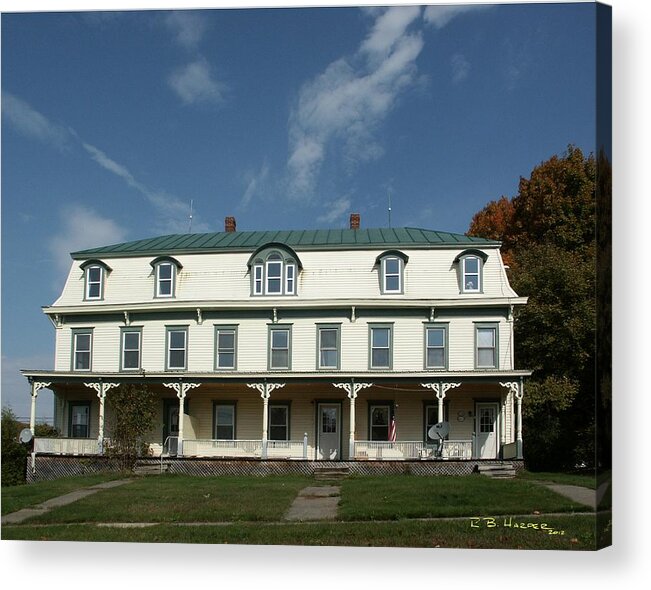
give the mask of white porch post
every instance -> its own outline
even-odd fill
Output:
[[[515,441],[516,443],[516,459],[523,459],[523,447],[522,424],[522,409],[523,387],[523,381],[521,377],[519,384],[517,381],[509,382],[500,382],[501,386],[509,389],[511,395],[515,397],[517,408],[517,425]]]
[[[432,382],[430,383],[420,383],[421,387],[431,389],[435,394],[438,401],[438,421],[439,423],[444,421],[444,401],[447,391],[453,388],[461,387],[461,382]]]
[[[96,390],[99,401],[98,439],[97,437],[98,445],[98,453],[103,455],[104,442],[105,400],[108,390],[119,385],[117,382],[104,382],[101,380],[97,382],[88,382],[84,383],[85,386]]]
[[[350,401],[349,448],[349,459],[353,459],[355,455],[355,404],[359,391],[362,389],[371,387],[373,383],[355,383],[353,379],[350,383],[333,383],[333,387],[344,389]]]
[[[34,381],[30,378],[31,392],[31,401],[30,424],[30,429],[33,436],[35,433],[36,411],[36,399],[37,399],[39,390],[48,387],[52,382],[42,382]]]
[[[263,403],[262,437],[262,444],[261,459],[267,459],[268,435],[268,404],[271,392],[275,389],[284,387],[286,383],[248,383],[246,387],[257,389],[260,393]]]
[[[184,434],[183,430],[184,420],[184,401],[189,389],[200,387],[200,383],[186,382],[180,380],[177,382],[167,383],[163,383],[164,386],[173,389],[176,393],[179,400],[179,430],[178,439],[177,456],[183,456],[183,438]]]

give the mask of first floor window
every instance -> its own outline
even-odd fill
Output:
[[[187,356],[187,328],[168,328],[168,333],[167,368],[171,370],[182,370],[186,368]]]
[[[122,370],[138,370],[140,367],[141,333],[139,330],[125,330],[122,334]]]
[[[71,402],[70,406],[69,427],[69,436],[72,438],[90,438],[90,402]]]
[[[370,355],[370,368],[376,368],[387,369],[391,368],[391,327],[387,326],[377,326],[370,329],[371,348]]]
[[[270,369],[290,369],[290,332],[289,328],[274,328],[270,330],[270,352],[269,365]]]
[[[438,404],[429,404],[425,406],[425,427],[424,438],[425,442],[431,444],[438,443],[440,439],[437,434],[433,437],[429,437],[429,431],[434,425],[438,423]],[[448,405],[444,403],[444,414],[443,421],[448,421]]]
[[[446,327],[426,327],[426,368],[446,368]]]
[[[339,366],[339,327],[318,327],[318,339],[319,369],[337,369]]]
[[[289,406],[286,404],[269,404],[269,415],[268,438],[270,440],[289,440]]]
[[[497,368],[497,326],[477,326],[476,331],[476,359],[477,367],[490,368]]]
[[[73,336],[73,369],[77,371],[91,371],[92,339],[92,332],[88,331],[89,332],[75,332]]]
[[[231,403],[225,404],[216,404],[214,406],[214,439],[221,440],[235,440],[235,404]]]
[[[234,369],[236,366],[236,329],[233,327],[216,327],[216,369]]]
[[[391,416],[391,404],[374,404],[370,406],[370,440],[375,441],[389,441],[389,431]]]

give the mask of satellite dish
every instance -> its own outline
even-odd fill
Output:
[[[449,422],[440,422],[432,426],[428,431],[428,436],[433,439],[437,438],[442,439],[446,437],[449,433]]]
[[[22,429],[19,435],[19,441],[24,444],[27,444],[31,442],[33,438],[33,434],[29,428],[26,428]]]

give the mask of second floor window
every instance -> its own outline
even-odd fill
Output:
[[[185,370],[187,367],[187,328],[168,327],[167,332],[167,370]]]
[[[215,365],[215,370],[232,369],[236,369],[236,327],[232,326],[216,326],[215,333],[216,356]]]
[[[291,348],[291,332],[289,327],[274,327],[270,328],[269,339],[269,369],[291,369],[291,364],[290,352]]]
[[[92,343],[92,330],[86,331],[77,331],[73,332],[73,359],[72,364],[75,371],[91,371]]]
[[[446,368],[447,363],[446,344],[446,326],[426,326],[426,368]]]
[[[140,330],[129,329],[122,332],[122,353],[121,366],[122,370],[140,370],[141,346],[141,334]]]
[[[498,368],[497,345],[497,325],[476,325],[476,368]]]
[[[369,364],[371,369],[390,369],[392,364],[392,327],[387,325],[380,325],[378,326],[370,326],[370,362]]]
[[[318,369],[338,369],[340,361],[339,356],[339,326],[317,326],[318,338]]]

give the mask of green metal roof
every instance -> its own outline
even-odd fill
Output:
[[[281,243],[298,250],[365,249],[378,247],[383,248],[423,248],[477,246],[499,246],[501,242],[458,234],[425,229],[405,227],[399,228],[309,230],[271,231],[245,231],[192,234],[176,234],[139,240],[78,251],[70,254],[75,259],[84,259],[92,257],[133,256],[163,254],[229,251],[251,251],[267,243]]]

